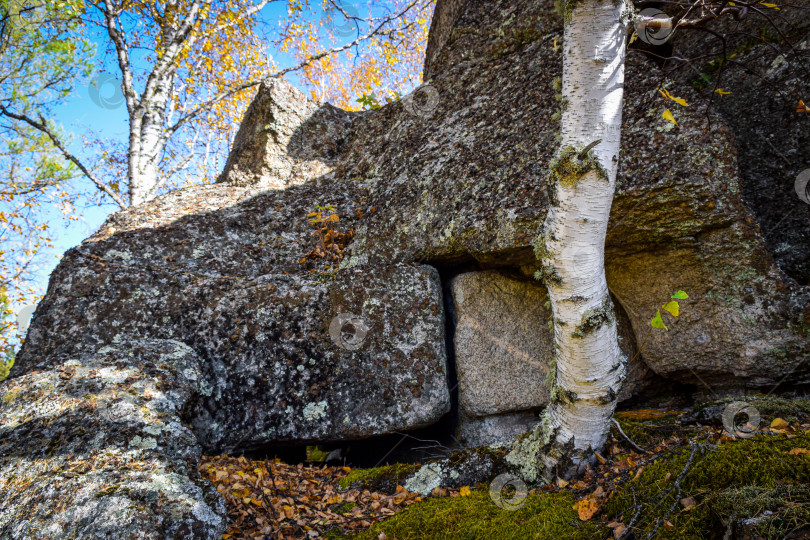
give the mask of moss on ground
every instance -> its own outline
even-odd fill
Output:
[[[793,437],[762,435],[749,439],[719,445],[707,444],[697,451],[681,483],[681,494],[674,486],[675,480],[683,471],[691,453],[690,449],[683,449],[674,455],[647,465],[639,476],[622,486],[604,508],[604,514],[613,519],[628,523],[637,512],[636,527],[646,536],[664,516],[675,527],[671,530],[661,527],[656,537],[687,539],[722,538],[728,526],[741,520],[762,518],[755,528],[772,532],[764,534],[766,538],[784,538],[787,532],[798,527],[810,528],[807,502],[797,503],[792,496],[804,491],[804,485],[810,483],[810,456],[802,453],[789,454],[790,450],[810,448],[810,433],[806,432]],[[748,513],[765,503],[772,508],[783,507],[789,511],[768,516],[752,515]],[[690,510],[684,511],[677,500],[693,496],[697,504]],[[669,517],[666,512],[673,504],[676,510]],[[780,498],[781,490],[786,490],[790,497]]]
[[[661,439],[673,436],[689,437],[698,433],[699,429],[693,426],[683,426],[678,423],[680,411],[666,411],[644,410],[642,411],[635,411],[617,412],[614,416],[621,426],[624,433],[637,444],[646,447],[652,446]],[[614,438],[620,441],[624,440],[614,425],[611,432]]]
[[[376,539],[385,532],[385,538],[402,540],[443,539],[612,538],[609,522],[629,524],[633,519],[635,537],[642,538],[655,531],[653,538],[699,539],[722,538],[730,531],[732,536],[775,539],[808,537],[810,533],[810,431],[776,435],[762,434],[750,439],[718,439],[718,429],[705,431],[697,427],[677,425],[678,411],[634,411],[617,415],[626,431],[630,430],[639,443],[657,444],[664,439],[672,441],[685,436],[698,441],[693,453],[690,445],[668,452],[638,468],[627,469],[606,485],[611,495],[603,504],[600,514],[586,522],[581,521],[572,507],[582,497],[593,491],[595,483],[577,491],[571,489],[543,490],[530,494],[521,508],[515,511],[501,509],[493,503],[485,486],[479,486],[467,497],[431,497],[411,506],[355,537],[365,540]],[[804,416],[810,408],[808,400],[750,397],[764,417]],[[356,471],[359,477],[390,477],[392,466],[368,471]],[[686,510],[680,500],[691,497],[696,505]],[[679,491],[675,483],[683,472]]]
[[[604,538],[610,531],[598,521],[580,522],[573,507],[577,499],[572,492],[561,492],[530,495],[520,509],[513,511],[502,509],[494,504],[487,490],[477,488],[469,496],[450,498],[430,498],[409,507],[356,537],[363,540],[377,540],[383,532],[388,539],[407,540],[424,539],[489,540],[544,538],[571,539]]]
[[[369,469],[355,469],[339,481],[339,486],[344,489],[351,487],[356,487],[372,491],[393,492],[397,486],[402,484],[407,476],[416,471],[419,467],[418,465],[397,463]]]
[[[756,408],[760,414],[763,422],[769,422],[775,418],[780,417],[786,419],[810,414],[810,399],[802,398],[787,398],[778,396],[766,395],[753,395],[736,398],[727,398],[699,406],[696,410],[701,411],[717,407],[723,407],[730,402],[739,401],[747,403]]]

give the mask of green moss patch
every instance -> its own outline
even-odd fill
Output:
[[[487,490],[477,489],[465,497],[427,499],[374,526],[357,537],[364,540],[377,540],[383,532],[388,539],[407,540],[424,539],[485,540],[544,538],[572,539],[603,538],[609,533],[606,527],[597,521],[581,522],[572,508],[577,499],[572,492],[561,492],[529,495],[522,507],[514,511],[503,509],[495,505]]]
[[[744,522],[749,521],[752,527],[769,531],[765,538],[784,538],[787,531],[801,530],[810,531],[806,487],[810,480],[810,456],[802,453],[791,454],[790,450],[810,448],[810,433],[806,432],[793,437],[762,435],[750,439],[723,444],[703,444],[696,452],[682,479],[680,493],[675,484],[690,458],[691,450],[683,449],[670,457],[648,464],[638,477],[621,486],[602,511],[612,519],[629,524],[635,517],[634,530],[643,537],[658,527],[656,538],[674,538],[685,539],[722,538],[729,526],[735,530],[747,526]],[[697,504],[687,511],[679,501],[691,496]],[[673,530],[660,526],[664,518],[674,526]],[[667,511],[674,507],[672,514]]]
[[[577,149],[569,146],[562,150],[550,163],[550,176],[549,180],[554,184],[559,184],[565,186],[573,186],[587,173],[593,171],[597,171],[600,177],[606,179],[608,178],[607,172],[601,166],[592,151],[590,147]]]
[[[677,411],[656,411],[650,410],[644,414],[637,411],[629,412],[617,412],[613,417],[618,421],[626,435],[643,447],[650,447],[669,437],[675,436],[687,438],[697,434],[700,430],[694,426],[679,424],[678,419],[681,413]],[[614,425],[611,432],[615,439],[623,441],[622,437]]]
[[[607,461],[567,486],[535,490],[517,511],[499,508],[490,498],[486,484],[478,485],[468,497],[428,497],[358,535],[360,539],[395,538],[399,540],[431,539],[608,538],[614,534],[607,524],[628,526],[634,538],[720,539],[729,534],[735,538],[804,538],[810,536],[810,434],[807,417],[810,406],[809,400],[755,396],[743,399],[759,409],[764,423],[773,418],[793,418],[785,434],[762,433],[750,439],[732,439],[719,427],[699,426],[684,420],[696,414],[713,417],[713,408],[734,400],[723,400],[702,406],[686,415],[679,411],[640,410],[617,413],[616,417],[629,437],[657,454],[624,453],[629,449],[618,432],[606,452]],[[586,521],[580,520],[573,505],[596,491],[598,486],[607,497],[600,498],[598,515]],[[391,477],[397,466],[354,472],[364,478]]]
[[[416,471],[419,467],[418,465],[398,463],[369,469],[355,469],[339,481],[339,486],[344,489],[351,487],[356,487],[373,491],[393,492],[397,485],[401,485],[409,475]]]

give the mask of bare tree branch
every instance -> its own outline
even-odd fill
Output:
[[[48,127],[45,119],[40,117],[39,121],[33,119],[24,114],[16,114],[10,111],[0,103],[0,112],[7,117],[24,122],[48,136],[52,142],[61,152],[66,159],[76,165],[96,186],[100,190],[112,198],[122,209],[128,207],[119,195],[108,186],[102,182],[88,169],[84,166],[78,158],[71,153],[54,132],[53,130]]]

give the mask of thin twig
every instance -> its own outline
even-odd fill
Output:
[[[625,439],[628,442],[638,451],[644,453],[648,453],[648,451],[638,445],[623,431],[621,426],[618,421],[614,418],[611,419],[615,425],[618,431]]]
[[[672,487],[677,489],[675,498],[672,504],[666,513],[657,521],[655,526],[653,529],[645,538],[650,539],[654,537],[660,527],[674,511],[680,501],[682,492],[681,483],[688,471],[694,458],[696,452],[701,445],[693,443],[690,455],[688,460]]]

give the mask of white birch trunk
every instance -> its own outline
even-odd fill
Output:
[[[155,90],[149,98],[144,97],[131,115],[130,128],[129,179],[130,200],[132,205],[138,205],[147,202],[157,196],[159,186],[159,166],[167,140],[166,131],[166,118],[174,74],[174,69],[169,69],[156,79]]]
[[[552,198],[543,236],[539,241],[538,252],[549,293],[554,321],[554,349],[556,374],[542,428],[515,446],[508,460],[520,467],[524,478],[531,481],[573,476],[604,445],[625,371],[624,359],[618,345],[616,323],[604,273],[604,243],[616,179],[621,131],[625,51],[629,13],[623,2],[610,0],[574,0],[577,4],[567,7],[563,59],[561,144],[551,165],[550,188]]]

